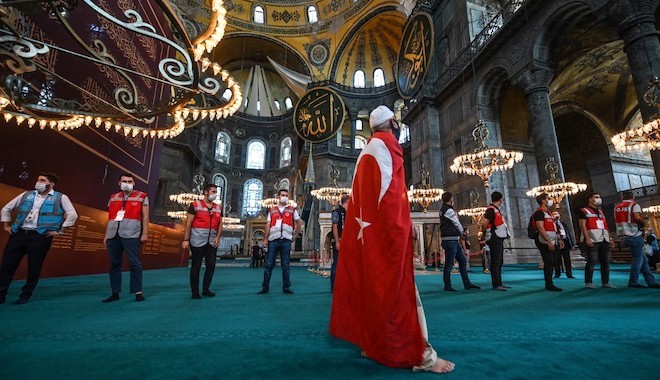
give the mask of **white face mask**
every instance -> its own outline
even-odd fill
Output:
[[[35,190],[36,190],[41,193],[42,192],[46,191],[47,187],[48,189],[48,184],[44,183],[37,182],[35,185]]]
[[[547,204],[548,207],[552,207],[554,204],[553,200],[552,199],[548,199]]]
[[[594,203],[597,207],[598,206],[602,205],[602,200],[601,198],[598,198],[594,199]]]
[[[214,194],[210,194],[209,193],[208,198],[210,201],[214,201],[217,197],[217,193],[212,193]]]
[[[133,184],[122,182],[120,186],[122,191],[128,192],[133,190]]]
[[[283,204],[287,204],[288,202],[288,197],[284,196],[280,197],[280,203]]]

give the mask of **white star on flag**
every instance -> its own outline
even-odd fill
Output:
[[[371,223],[367,222],[362,219],[362,209],[360,209],[360,217],[355,217],[356,220],[360,226],[360,229],[357,238],[357,240],[362,240],[363,245],[364,244],[363,237],[363,229],[371,225]]]

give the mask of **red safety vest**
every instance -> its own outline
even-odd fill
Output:
[[[281,213],[277,205],[270,210],[270,220],[269,241],[282,238],[290,240],[293,240],[294,224],[294,215],[295,209],[287,205]],[[278,220],[282,220],[280,226],[276,226]]]
[[[614,207],[617,235],[622,236],[636,236],[640,234],[639,228],[633,216],[633,209],[637,203],[633,200],[625,200]]]
[[[596,209],[595,213],[593,209],[589,207],[585,207],[579,210],[586,216],[586,226],[590,239],[595,242],[609,241],[609,234],[607,222],[604,214],[601,209]]]
[[[211,211],[202,200],[192,202],[193,207],[195,210],[195,214],[192,226],[193,229],[200,229],[207,230],[209,229],[217,231],[220,223],[222,219],[222,209],[220,205],[213,203]]]
[[[493,231],[497,237],[501,238],[505,238],[509,237],[508,228],[503,218],[501,213],[498,208],[491,204],[486,208],[494,210],[495,215],[494,226],[493,228],[493,223],[489,222],[487,228],[487,235],[491,231]],[[490,240],[490,236],[487,237],[486,240]]]
[[[140,191],[134,190],[127,199],[124,199],[124,192],[120,192],[112,195],[109,201],[109,220],[114,220],[116,217],[118,212],[123,209],[125,211],[124,215],[124,219],[142,220],[143,214],[142,216],[143,203],[148,194]]]
[[[546,233],[553,243],[557,244],[557,227],[551,214],[540,207],[535,212],[542,211],[544,214],[543,227]],[[541,235],[539,233],[539,241],[544,242]],[[536,221],[534,221],[534,229],[537,230]]]

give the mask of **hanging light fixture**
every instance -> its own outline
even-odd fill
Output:
[[[194,186],[192,192],[183,192],[178,194],[174,194],[169,196],[170,201],[175,202],[183,206],[187,206],[195,201],[204,199],[203,190],[204,183],[205,179],[202,172],[198,172],[193,178]]]
[[[419,172],[421,180],[421,184],[419,188],[415,189],[411,184],[408,194],[408,199],[410,203],[417,203],[423,208],[423,212],[426,213],[431,203],[440,200],[444,190],[439,188],[432,188],[430,184],[430,173],[425,164],[426,163],[422,163]]]
[[[656,110],[650,121],[638,127],[629,129],[614,136],[611,140],[615,148],[618,152],[625,153],[630,151],[653,150],[660,148],[660,117],[658,113],[660,109],[660,103],[657,94],[660,89],[660,78],[654,77],[649,83],[649,89],[644,95],[645,102]]]
[[[523,152],[507,150],[500,148],[489,148],[486,142],[489,137],[489,131],[485,124],[484,120],[479,120],[472,132],[473,139],[478,143],[478,147],[472,153],[461,155],[455,158],[450,166],[450,170],[455,173],[473,175],[478,175],[483,181],[486,188],[490,187],[489,178],[494,172],[512,169],[513,165],[521,161],[523,157]]]
[[[548,194],[553,200],[556,208],[561,202],[566,195],[574,195],[587,189],[587,185],[585,184],[570,182],[562,182],[557,176],[559,169],[558,165],[555,162],[554,157],[546,158],[546,164],[544,168],[549,177],[545,185],[537,186],[526,192],[527,196],[534,197],[544,193]]]
[[[655,214],[656,213],[660,213],[660,205],[654,205],[646,208],[643,208],[642,211],[646,213],[651,213]]]
[[[63,131],[90,125],[132,137],[171,138],[180,134],[189,124],[207,117],[211,120],[230,117],[239,109],[243,99],[240,87],[233,77],[218,64],[207,58],[224,36],[226,11],[221,0],[212,0],[210,22],[205,31],[196,37],[190,35],[179,17],[166,3],[154,2],[151,6],[152,14],[141,14],[141,9],[120,10],[115,2],[97,4],[91,0],[49,2],[27,1],[5,2],[0,5],[3,15],[0,19],[0,43],[8,58],[4,75],[0,75],[0,114],[5,121],[42,129],[48,128]],[[122,41],[135,41],[148,50],[161,51],[154,68],[144,64],[123,67],[113,54],[127,48]],[[81,42],[80,49],[71,48],[69,40],[86,41],[91,27],[95,34],[89,47]],[[221,105],[215,97],[224,88],[231,90],[231,97]],[[98,25],[87,23],[88,17],[78,17],[88,14],[99,20]],[[109,38],[111,32],[128,38]],[[54,93],[66,95],[66,99],[53,98]],[[142,59],[137,52],[130,52],[135,60]],[[88,77],[77,75],[82,70]],[[160,23],[161,16],[169,22]]]
[[[478,189],[474,188],[470,190],[470,202],[471,208],[459,210],[458,215],[463,216],[468,216],[472,218],[474,223],[477,223],[485,213],[487,209],[486,207],[478,207],[479,201],[479,194]]]
[[[310,191],[311,195],[318,199],[322,201],[328,201],[333,208],[340,200],[343,195],[346,194],[350,195],[352,189],[344,187],[338,187],[337,180],[339,176],[339,171],[335,163],[332,163],[330,169],[329,173],[331,182],[331,186],[323,187]]]

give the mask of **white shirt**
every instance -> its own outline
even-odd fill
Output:
[[[48,196],[54,195],[54,190],[52,189],[45,195],[41,195],[35,190],[30,190],[36,193],[36,196],[32,208],[22,225],[21,228],[27,230],[36,230],[38,225],[39,210]],[[66,219],[63,223],[62,227],[70,227],[74,225],[78,217],[78,215],[72,203],[67,195],[62,194],[61,200],[62,208],[66,215]],[[11,212],[18,207],[23,196],[27,192],[23,192],[6,204],[2,209],[0,213],[0,222],[11,222]]]

